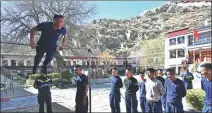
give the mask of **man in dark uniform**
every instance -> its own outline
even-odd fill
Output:
[[[202,65],[201,66],[201,73],[203,77],[202,76],[201,83],[201,89],[203,89],[205,91],[206,95],[205,102],[204,100],[204,105],[202,109],[202,112],[207,113],[211,113],[212,111],[212,95],[211,91],[212,87],[211,88],[212,84],[212,64],[210,63],[206,63]]]
[[[189,72],[189,71],[185,66],[183,73],[180,75],[183,77],[183,81],[185,85],[186,90],[192,89],[193,87],[192,80],[194,79],[193,74]]]
[[[145,84],[146,79],[144,78],[144,74],[140,74],[141,80],[140,85],[139,83],[140,91],[140,106],[143,113],[145,112],[146,99],[146,95]]]
[[[163,70],[162,69],[158,69],[157,72],[158,72],[156,78],[161,81],[161,82],[164,88],[165,79],[163,77]],[[163,95],[161,98],[162,105],[162,109],[165,113],[165,107],[166,109],[165,105],[166,107],[166,98],[165,97],[167,96]]]
[[[47,107],[47,111],[48,113],[52,113],[51,100],[51,95],[50,88],[52,85],[52,81],[49,76],[45,75],[46,74],[41,74],[37,79],[36,77],[34,84],[34,88],[38,89],[38,94],[37,98],[38,96],[39,109],[39,113],[44,113],[44,102],[46,102]]]
[[[120,100],[121,102],[120,88],[124,87],[123,86],[122,79],[118,76],[118,72],[117,68],[113,68],[112,71],[113,76],[111,80],[111,88],[109,97],[111,110],[112,113],[120,113]]]
[[[87,113],[88,111],[88,98],[87,94],[88,90],[88,77],[84,74],[82,72],[82,67],[80,65],[76,65],[75,68],[75,73],[76,73],[78,77],[77,78],[77,89],[75,101],[76,101],[76,107],[75,112],[78,113]]]
[[[36,48],[36,53],[34,61],[34,65],[32,73],[35,74],[38,66],[41,61],[44,54],[45,53],[46,53],[46,57],[42,67],[41,73],[47,74],[47,65],[51,62],[54,57],[55,52],[57,47],[57,41],[58,39],[63,37],[63,41],[61,47],[60,45],[59,50],[61,50],[65,47],[66,37],[66,29],[62,26],[64,26],[64,17],[61,15],[54,15],[53,22],[44,22],[39,24],[35,27],[32,28],[30,32],[30,45],[32,49]],[[37,46],[35,43],[34,36],[36,31],[41,31],[41,36],[38,42],[37,41]]]
[[[184,113],[182,99],[185,95],[186,97],[186,91],[185,86],[182,80],[179,79],[175,77],[175,70],[173,68],[169,68],[168,70],[167,68],[167,73],[168,79],[165,80],[165,85],[164,83],[166,90],[166,113]]]
[[[138,102],[137,99],[136,93],[139,89],[137,80],[133,77],[133,75],[131,71],[132,70],[128,68],[125,73],[127,77],[124,81],[125,87],[126,88],[125,95],[126,109],[127,113],[131,113],[132,110],[133,113],[138,112],[137,109]]]

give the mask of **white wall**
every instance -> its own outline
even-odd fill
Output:
[[[186,56],[188,53],[188,48],[187,50],[188,46],[187,48],[188,42],[188,35],[181,35],[177,36],[168,38],[165,39],[165,60],[164,58],[165,62],[165,66],[163,67],[168,68],[172,65],[176,65],[176,66],[181,64],[182,60],[186,60]],[[178,58],[177,53],[176,51],[176,58],[170,58],[170,50],[175,50],[177,49],[184,49],[185,51],[185,56],[180,58]],[[170,47],[169,43],[169,40],[174,38],[175,38],[176,38],[176,44],[177,45],[171,45]],[[182,44],[178,44],[178,40],[177,39],[179,37],[181,37],[184,36],[184,43]]]

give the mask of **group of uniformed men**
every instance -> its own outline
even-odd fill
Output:
[[[124,84],[126,89],[125,93],[125,97],[126,109],[127,113],[136,112],[138,112],[137,108],[138,104],[136,93],[139,89],[140,87],[140,105],[142,112],[164,112],[162,111],[171,112],[183,112],[182,97],[186,96],[186,92],[185,87],[182,81],[176,78],[175,77],[175,70],[171,69],[171,68],[166,70],[169,79],[165,79],[161,76],[163,76],[163,71],[159,69],[157,74],[156,70],[152,68],[148,68],[146,73],[147,77],[147,79],[145,79],[144,74],[140,74],[141,80],[140,84],[134,77],[130,69],[126,69],[126,77],[124,80]],[[120,100],[120,89],[122,86],[122,80],[114,73],[117,73],[117,69],[115,68],[114,67],[113,72],[114,78],[113,76],[111,84],[111,89],[117,89],[115,90],[111,90],[110,96],[110,100],[111,112],[114,113],[120,112],[120,108],[119,104]],[[112,97],[116,97],[117,98],[112,98]]]
[[[184,112],[183,108],[182,99],[186,94],[186,89],[183,81],[175,77],[175,70],[171,68],[167,69],[166,72],[167,78],[162,78],[163,74],[162,70],[157,70],[158,73],[156,73],[156,69],[150,68],[146,71],[147,79],[144,78],[144,74],[140,74],[141,80],[139,84],[137,80],[133,75],[130,69],[126,69],[125,73],[126,77],[124,80],[124,85],[126,89],[125,93],[125,97],[122,97],[125,99],[126,109],[127,113],[138,112],[137,108],[138,104],[136,93],[140,87],[140,105],[142,112],[153,112],[151,113],[160,112],[169,112],[180,113]],[[76,113],[81,113],[88,112],[88,99],[87,95],[88,89],[88,76],[84,75],[82,71],[82,67],[80,65],[76,65],[75,72],[78,76],[77,81],[77,89],[75,101],[76,101],[76,110],[75,108]],[[47,112],[52,113],[51,102],[51,96],[50,87],[52,83],[50,78],[44,74],[40,74],[42,75],[35,79],[34,87],[39,90],[38,96],[38,100],[40,107],[39,112],[44,112],[44,101],[47,105]],[[111,87],[109,96],[111,111],[113,113],[121,113],[120,109],[121,95],[120,90],[123,86],[122,79],[118,76],[118,72],[117,68],[113,68],[112,71],[113,76],[111,80]],[[211,72],[212,66],[209,62],[208,64],[202,65],[202,69],[201,72],[204,77],[202,78],[201,83],[202,88],[206,93],[206,97],[202,111],[207,113],[211,112]]]
[[[134,78],[132,73],[130,69],[126,69],[126,79],[124,80],[124,84],[126,88],[125,94],[126,112],[137,112],[138,100],[137,102],[136,92],[140,89],[140,105],[143,112],[160,112],[164,111],[169,112],[183,112],[182,98],[186,95],[186,91],[184,83],[179,79],[175,77],[175,70],[171,69],[171,68],[166,70],[166,74],[168,78],[163,78],[162,70],[158,70],[158,76],[156,76],[156,70],[152,68],[148,68],[146,73],[148,77],[144,80],[144,74],[141,74],[141,83],[138,84],[137,80]],[[36,49],[36,53],[34,61],[34,65],[32,73],[35,74],[38,66],[45,52],[46,54],[46,58],[43,64],[41,72],[42,74],[35,80],[34,87],[38,89],[38,100],[40,107],[39,112],[44,112],[44,101],[47,105],[47,112],[50,113],[52,112],[51,103],[51,94],[50,89],[52,82],[50,78],[46,76],[47,72],[47,65],[53,60],[56,49],[61,50],[65,47],[66,37],[66,30],[64,27],[64,17],[61,15],[54,15],[53,22],[44,22],[39,24],[35,27],[31,29],[30,34],[30,44],[31,48]],[[87,95],[88,87],[88,77],[82,73],[82,67],[78,64],[75,71],[78,76],[77,81],[76,106],[76,112],[88,112],[88,99]],[[121,97],[120,88],[123,87],[122,81],[118,74],[118,70],[114,67],[112,72],[114,76],[111,81],[111,90],[109,98],[110,102],[111,112],[120,112],[120,105]],[[202,66],[202,75],[204,76],[201,81],[202,88],[206,93],[206,97],[203,109],[204,112],[211,112],[211,63]],[[36,46],[34,40],[34,36],[36,31],[41,31],[41,36]],[[59,38],[63,38],[62,44],[58,49],[57,42]]]
[[[133,76],[133,75],[130,69],[126,69],[124,83],[126,89],[125,94],[125,98],[126,110],[127,113],[136,112],[138,112],[137,108],[138,104],[138,99],[137,101],[136,93],[139,89],[140,87],[140,105],[142,112],[155,113],[159,112],[176,113],[184,113],[182,99],[186,94],[186,89],[187,87],[185,86],[183,81],[175,77],[175,70],[172,68],[167,69],[164,74],[162,69],[156,70],[152,68],[148,68],[146,73],[147,77],[147,79],[145,79],[144,74],[140,74],[141,80],[140,84],[137,81]],[[211,63],[207,63],[201,66],[201,72],[202,76],[201,81],[202,88],[206,93],[206,97],[202,111],[202,112],[207,113],[211,112],[211,89],[212,79],[211,77],[212,65]],[[123,86],[122,83],[122,79],[118,76],[118,72],[117,68],[113,68],[112,73],[113,73],[113,77],[111,81],[110,103],[111,111],[113,113],[120,113],[120,103],[121,97],[120,88],[124,87]]]

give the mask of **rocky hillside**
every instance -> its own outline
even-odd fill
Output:
[[[150,11],[146,11],[135,17],[128,20],[103,19],[96,20],[92,20],[94,21],[88,25],[88,28],[92,31],[93,35],[93,36],[89,38],[95,38],[95,40],[93,40],[92,45],[95,45],[102,50],[109,49],[116,51],[120,49],[122,45],[122,47],[127,45],[130,48],[134,46],[137,42],[141,40],[159,38],[157,37],[161,34],[174,30],[175,30],[191,26],[195,23],[199,26],[203,26],[205,22],[205,20],[209,22],[209,26],[211,22],[211,6],[210,2],[202,3],[202,5],[190,5],[186,2],[184,6],[183,4],[185,3],[180,3],[180,5],[172,2],[167,2],[167,4],[165,4],[160,7],[154,9]]]

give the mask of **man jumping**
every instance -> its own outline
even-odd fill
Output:
[[[59,50],[61,50],[65,47],[66,37],[66,30],[64,27],[64,17],[61,15],[54,15],[53,20],[53,22],[46,22],[40,23],[36,26],[31,29],[30,32],[30,45],[32,49],[35,49],[36,47],[36,54],[34,60],[34,65],[32,73],[35,74],[38,66],[43,57],[44,53],[46,53],[46,57],[42,67],[41,73],[47,74],[47,65],[51,62],[54,57],[55,52],[57,48],[57,43],[58,39],[63,37],[62,45],[59,48]],[[34,36],[36,31],[41,31],[41,35],[39,41],[37,42],[37,46],[35,43]]]

